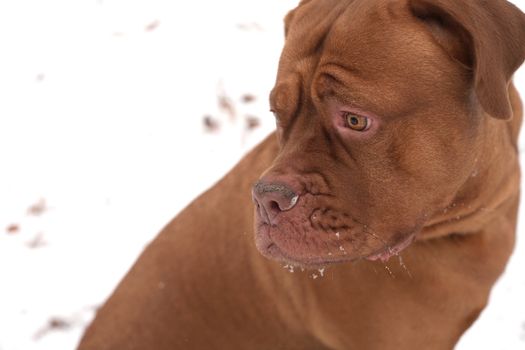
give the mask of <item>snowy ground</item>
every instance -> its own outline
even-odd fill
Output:
[[[183,2],[152,0],[20,0],[0,3],[0,350],[73,350],[84,327],[146,244],[170,218],[229,169],[239,157],[272,129],[274,121],[267,111],[267,94],[272,85],[282,41],[282,16],[298,2],[294,0],[195,0]],[[489,306],[480,319],[464,338],[457,349],[521,349],[525,347],[525,240],[521,224],[517,249],[505,275],[495,289]],[[516,77],[521,90],[525,92],[525,75],[523,71]]]

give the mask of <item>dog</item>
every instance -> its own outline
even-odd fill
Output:
[[[245,157],[222,180],[188,206],[149,245],[97,315],[78,346],[80,350],[172,349],[379,349],[451,349],[486,305],[491,288],[503,271],[514,246],[520,172],[518,161],[517,140],[523,109],[511,77],[525,59],[525,15],[505,0],[304,0],[285,17],[285,43],[269,105],[275,115],[277,130]]]

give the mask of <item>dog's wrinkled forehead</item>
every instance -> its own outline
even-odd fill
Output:
[[[512,4],[504,0],[471,1],[447,0],[303,0],[297,8],[289,13],[285,20],[286,41],[280,63],[277,85],[281,82],[295,80],[303,86],[304,97],[315,91],[306,91],[315,81],[323,64],[330,63],[360,79],[359,83],[371,81],[385,85],[397,84],[387,91],[381,91],[413,100],[430,96],[429,92],[436,94],[450,94],[450,89],[456,87],[457,94],[469,88],[465,84],[467,78],[471,84],[469,98],[475,95],[476,104],[492,117],[507,120],[512,117],[507,90],[508,83],[513,73],[522,63],[525,57],[525,15]],[[411,86],[398,84],[409,80]],[[353,83],[345,80],[343,85],[349,86]],[[393,103],[398,96],[393,96]]]
[[[407,100],[417,100],[423,103],[428,96],[436,94],[435,85],[440,86],[444,91],[458,88],[458,84],[447,77],[453,76],[460,77],[456,66],[430,38],[409,11],[407,3],[403,1],[385,1],[381,0],[359,1],[314,0],[303,3],[286,17],[286,42],[281,58],[277,81],[271,100],[282,110],[289,108],[302,97],[320,95],[327,86],[327,78],[339,83],[339,89],[349,101],[384,115],[392,116],[407,114]]]
[[[285,18],[285,28],[287,43],[283,58],[292,60],[318,54],[325,46],[329,46],[337,51],[345,48],[338,45],[337,40],[343,41],[347,40],[354,41],[361,35],[367,36],[371,29],[388,27],[393,25],[395,19],[403,15],[408,16],[407,3],[399,1],[369,0],[365,1],[345,0],[327,0],[317,1],[304,1]],[[337,45],[325,45],[327,40]],[[368,45],[373,46],[373,42]]]
[[[304,45],[293,45],[294,50],[288,58],[292,59],[305,56],[316,53],[322,45],[327,35],[334,23],[348,7],[353,0],[340,1],[336,0],[328,0],[324,1],[304,1],[295,9],[288,14],[285,19],[285,34],[288,42],[300,42]],[[290,46],[286,44],[285,50]]]
[[[421,29],[417,30],[416,20],[410,12],[407,3],[403,1],[369,0],[365,1],[343,0],[327,0],[319,1],[311,0],[293,10],[285,19],[286,25],[286,42],[281,59],[281,66],[287,66],[291,69],[296,70],[307,61],[313,64],[322,63],[332,60],[346,63],[351,70],[351,64],[360,65],[359,69],[367,69],[364,74],[373,74],[380,68],[397,63],[407,64],[415,54],[424,55],[425,51],[432,50],[429,36],[426,45],[422,42]]]

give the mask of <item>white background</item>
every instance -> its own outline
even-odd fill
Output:
[[[0,0],[0,350],[73,349],[96,307],[103,302],[143,248],[170,219],[193,198],[224,174],[244,153],[273,128],[273,120],[268,111],[267,95],[274,81],[278,56],[283,42],[282,18],[297,0],[194,0],[190,1],[130,0]],[[493,292],[490,304],[479,320],[463,339],[457,349],[525,349],[525,246],[523,228],[520,221],[518,246],[506,273]],[[218,131],[210,132],[203,127],[204,115],[210,115],[219,125]],[[262,126],[253,130],[246,129],[246,116],[259,116]],[[234,114],[217,104],[217,95],[229,98]],[[517,86],[525,93],[525,75],[523,69],[516,77]],[[255,95],[255,102],[244,103],[241,98],[246,94]],[[513,1],[524,9],[524,2]]]

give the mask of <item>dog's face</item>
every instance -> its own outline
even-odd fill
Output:
[[[474,80],[474,56],[469,34],[441,8],[429,7],[425,2],[312,0],[303,2],[286,18],[286,42],[281,58],[276,85],[270,96],[270,105],[276,117],[280,151],[272,166],[265,172],[253,190],[256,207],[256,245],[263,255],[284,262],[306,266],[315,266],[358,259],[387,259],[407,246],[435,213],[446,207],[470,177],[476,165],[484,135],[483,111],[509,108],[497,105],[508,101],[485,102]],[[510,116],[493,112],[493,116],[503,119]]]

